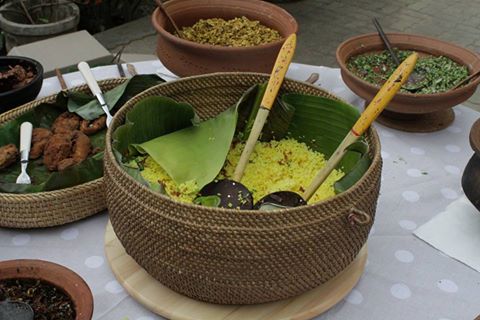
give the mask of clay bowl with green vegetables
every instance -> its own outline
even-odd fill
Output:
[[[380,116],[377,121],[387,126],[404,131],[417,132],[430,132],[440,130],[449,126],[454,120],[453,107],[467,100],[472,96],[480,82],[480,77],[475,78],[456,88],[455,86],[480,69],[480,56],[471,50],[440,40],[419,35],[390,33],[387,36],[401,61],[413,51],[418,52],[420,57],[414,70],[424,76],[422,82],[415,88],[403,87]],[[341,70],[342,79],[351,90],[368,102],[373,98],[378,89],[386,80],[395,68],[395,64],[380,37],[376,32],[351,38],[345,41],[337,48],[336,57]]]
[[[283,9],[273,4],[264,1],[254,0],[172,0],[164,3],[164,9],[173,19],[181,34],[177,34],[174,27],[163,11],[157,8],[152,17],[152,22],[158,33],[157,54],[162,63],[171,71],[179,76],[187,76],[219,72],[253,72],[270,73],[274,64],[276,57],[284,41],[289,35],[297,32],[298,26],[293,16]]]

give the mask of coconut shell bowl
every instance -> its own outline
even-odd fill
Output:
[[[474,93],[480,81],[480,76],[463,86],[445,92],[430,94],[398,93],[377,119],[380,124],[396,129],[411,132],[432,132],[446,128],[453,122],[455,115],[451,108],[469,99]],[[440,40],[419,35],[395,33],[386,34],[393,47],[402,50],[412,50],[417,52],[421,55],[444,56],[468,68],[469,75],[480,69],[480,55],[465,48]],[[360,78],[347,68],[347,63],[350,58],[361,54],[379,52],[386,49],[378,33],[373,33],[353,37],[343,42],[337,49],[336,58],[341,70],[342,79],[351,90],[368,102],[372,99],[377,91],[378,87]]]
[[[474,152],[474,153],[469,161],[466,166],[462,178],[462,187],[466,196],[476,208],[480,211],[480,119],[474,123],[470,132],[470,143]]]
[[[20,281],[33,280],[39,280],[40,282],[53,287],[67,296],[72,303],[75,314],[75,320],[91,320],[93,312],[93,296],[86,282],[77,274],[71,270],[63,266],[48,261],[29,259],[19,259],[17,260],[8,260],[0,262],[0,281],[16,280]],[[43,318],[44,315],[36,315],[35,320],[39,316]],[[32,289],[32,294],[39,289]],[[36,309],[33,305],[31,309]],[[24,301],[29,303],[28,299]]]
[[[247,47],[230,47],[202,44],[180,38],[175,35],[174,28],[163,11],[157,8],[152,15],[152,22],[158,33],[157,54],[162,63],[171,71],[180,77],[218,72],[251,72],[270,73],[272,69],[278,53],[286,37],[297,32],[298,26],[293,16],[283,9],[273,4],[264,1],[254,0],[172,0],[164,3],[165,9],[173,19],[179,28],[193,25],[201,19],[220,18],[227,20],[244,16],[251,20],[257,20],[262,24],[279,32],[283,39],[271,43]]]

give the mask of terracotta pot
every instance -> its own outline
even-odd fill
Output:
[[[382,114],[384,120],[390,118],[404,122],[406,131],[433,131],[441,129],[449,125],[453,120],[454,116],[451,108],[465,101],[473,95],[480,81],[480,76],[466,85],[457,89],[441,93],[429,94],[398,93]],[[470,73],[480,70],[480,55],[474,52],[451,43],[423,36],[410,34],[390,33],[388,37],[393,46],[402,50],[413,50],[423,55],[445,56],[467,67]],[[371,100],[378,91],[379,87],[369,83],[348,70],[346,63],[352,57],[364,53],[385,50],[384,44],[376,32],[351,38],[339,45],[336,52],[337,61],[341,69],[342,79],[351,90],[367,101]],[[422,125],[431,127],[422,127]]]
[[[165,15],[157,8],[153,13],[152,22],[158,33],[157,54],[162,63],[171,71],[180,77],[217,72],[253,72],[270,73],[272,69],[278,53],[283,43],[284,39],[272,43],[250,47],[226,47],[201,44],[179,38],[172,34],[173,30]],[[278,30],[283,38],[297,32],[298,26],[294,18],[285,10],[271,3],[255,0],[172,0],[165,3],[165,7],[180,28],[193,25],[200,19],[217,18],[230,19],[243,16],[253,20],[257,20],[268,27]]]
[[[480,212],[480,119],[474,123],[470,132],[470,143],[475,153],[474,154],[469,161],[466,166],[462,178],[462,187],[467,197]]]
[[[74,304],[76,313],[76,320],[91,320],[93,312],[93,296],[87,284],[81,277],[71,270],[63,266],[51,262],[40,260],[20,259],[18,260],[10,260],[0,262],[0,280],[11,279],[38,279],[49,283],[63,290],[72,300]]]

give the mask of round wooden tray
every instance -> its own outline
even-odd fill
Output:
[[[114,274],[119,282],[134,299],[156,314],[171,319],[191,320],[196,319],[219,319],[239,320],[246,319],[252,320],[283,319],[310,319],[323,313],[342,300],[354,287],[363,273],[367,258],[367,249],[365,244],[355,260],[342,272],[326,283],[297,297],[269,303],[254,305],[225,305],[211,304],[191,299],[173,291],[160,283],[152,277],[128,255],[116,235],[109,221],[106,229],[105,238],[105,250],[107,259]]]

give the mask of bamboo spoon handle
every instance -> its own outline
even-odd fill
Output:
[[[303,195],[303,198],[307,201],[309,200],[332,171],[338,164],[344,155],[348,147],[358,139],[368,128],[393,98],[397,92],[407,80],[414,68],[418,57],[418,53],[413,53],[397,68],[387,81],[381,88],[341,143],[337,148],[328,161],[325,167],[318,173]]]
[[[242,177],[250,156],[253,151],[267,118],[270,110],[274,102],[293,57],[296,45],[296,35],[292,33],[285,41],[279,52],[267,85],[265,93],[262,100],[249,136],[236,168],[233,179],[235,181],[240,181]]]
[[[156,3],[158,7],[165,15],[174,28],[176,32],[180,38],[183,38],[183,35],[181,31],[175,22],[175,21],[172,17],[168,12],[165,7],[162,0],[156,0]]]

